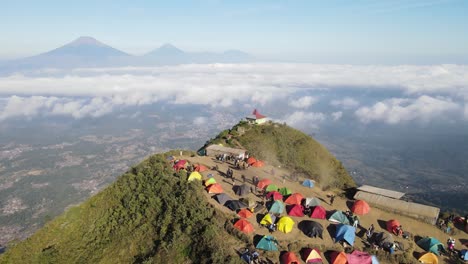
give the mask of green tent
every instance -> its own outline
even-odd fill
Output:
[[[257,243],[256,248],[268,251],[278,251],[277,245],[278,243],[276,239],[274,237],[266,235],[267,236],[263,236],[261,240]]]
[[[292,194],[292,191],[289,189],[285,187],[281,188],[280,187],[279,192],[284,196],[286,196]]]
[[[435,238],[431,237],[427,237],[421,239],[417,242],[418,246],[429,252],[431,252],[437,255],[439,255],[439,252],[445,252],[445,249],[443,244]]]
[[[347,225],[351,224],[347,216],[341,211],[338,210],[332,214],[329,218],[328,220],[331,222],[335,223],[339,223]]]
[[[277,191],[278,189],[278,188],[275,184],[271,184],[267,186],[266,191],[266,192]]]
[[[280,214],[284,212],[284,203],[278,200],[274,202],[273,202],[269,210],[270,213],[276,214]]]

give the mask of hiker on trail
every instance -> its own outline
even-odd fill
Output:
[[[335,197],[335,195],[331,195],[330,200],[330,204],[332,207]]]
[[[371,236],[372,237],[373,234],[375,229],[373,224],[371,224],[371,225],[368,229],[366,233],[368,240]]]
[[[357,228],[359,223],[359,219],[357,215],[354,215],[353,220],[353,227]]]

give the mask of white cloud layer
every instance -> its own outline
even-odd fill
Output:
[[[347,98],[333,100],[329,103],[333,106],[338,107],[345,109],[352,109],[358,107],[360,103],[356,100],[355,99],[350,97],[345,97]]]
[[[302,108],[302,109],[310,107],[313,104],[318,101],[318,99],[314,97],[310,96],[304,96],[297,99],[291,99],[289,102],[289,106],[296,108]]]
[[[298,128],[309,127],[314,128],[318,127],[321,122],[325,121],[326,117],[325,114],[318,112],[311,112],[297,111],[286,117],[285,116],[284,121],[289,125]]]

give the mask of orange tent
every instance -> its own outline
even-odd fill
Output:
[[[273,182],[269,179],[263,179],[259,181],[257,185],[258,188],[262,189],[266,187],[272,183]]]
[[[250,166],[254,167],[262,167],[266,164],[262,161],[258,160]]]
[[[197,164],[195,167],[195,171],[200,172],[208,171],[208,168],[207,167],[203,165]]]
[[[251,157],[249,159],[248,157],[247,164],[250,165],[251,165],[257,162],[257,160],[255,158]]]
[[[207,189],[208,193],[219,194],[219,193],[223,193],[223,190],[221,185],[217,183],[213,184],[212,184],[207,187]]]
[[[299,193],[294,193],[290,195],[285,201],[286,204],[292,204],[290,205],[296,204],[300,205],[304,197]]]
[[[237,214],[239,214],[237,215],[243,218],[248,218],[254,215],[253,214],[250,210],[243,208],[245,209],[241,209]]]
[[[389,220],[388,222],[387,220],[386,226],[388,231],[395,234],[397,233],[397,227],[401,226],[400,225],[400,223],[396,220]]]
[[[353,205],[351,211],[355,214],[361,215],[365,215],[365,214],[369,213],[370,209],[370,207],[367,202],[366,202],[362,200],[357,200]]]
[[[347,257],[345,253],[343,252],[337,252],[335,251],[331,253],[331,264],[347,264]]]
[[[248,234],[248,233],[252,233],[254,230],[252,224],[248,221],[244,219],[239,219],[233,226],[242,232]]]
[[[300,262],[296,255],[295,256],[294,252],[287,252],[283,254],[281,258],[281,263],[284,264],[299,264]]]

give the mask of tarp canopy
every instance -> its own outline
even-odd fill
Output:
[[[309,197],[305,199],[305,203],[304,206],[309,206],[311,207],[320,205],[320,200],[316,198],[312,197]]]
[[[236,211],[240,209],[248,207],[247,205],[237,200],[229,200],[231,201],[227,201],[225,204],[226,207],[233,211]]]
[[[260,180],[257,184],[257,187],[261,189],[265,188],[266,187],[272,183],[273,182],[269,179],[264,179]]]
[[[223,205],[227,202],[233,199],[226,194],[224,193],[220,193],[222,194],[218,194],[215,196],[213,197],[222,205]]]
[[[381,247],[385,248],[389,248],[388,244],[389,245],[391,245],[394,243],[394,239],[392,235],[389,233],[385,232],[375,233],[375,242]]]
[[[315,238],[316,237],[324,238],[323,237],[323,227],[320,223],[313,221],[307,220],[303,220],[305,221],[301,221],[298,226],[299,228],[306,236]]]
[[[268,199],[272,199],[271,198],[276,201],[277,200],[281,200],[283,199],[283,195],[277,191],[271,191],[266,194],[266,198]]]
[[[286,196],[292,194],[292,192],[289,188],[283,187],[279,189],[279,192],[284,196]]]
[[[196,164],[198,165],[195,165],[195,169],[194,170],[198,172],[201,172],[208,171],[208,168],[205,166],[200,164]]]
[[[280,200],[273,202],[270,207],[269,210],[270,213],[278,214],[282,214],[284,211],[284,205]]]
[[[335,251],[331,253],[331,264],[347,264],[347,258],[346,253],[342,252],[339,252]]]
[[[300,205],[304,197],[299,193],[294,193],[290,195],[285,201],[286,204],[295,204]]]
[[[254,230],[254,229],[251,223],[245,219],[239,219],[233,226],[242,232],[248,234],[253,232]]]
[[[348,225],[342,224],[340,224],[336,226],[335,241],[336,242],[340,241],[344,241],[348,243],[348,244],[352,246],[354,243],[355,237],[355,233],[356,229],[353,227]]]
[[[207,188],[208,193],[212,193],[216,194],[223,193],[223,190],[221,185],[217,183],[211,185],[210,184]]]
[[[365,214],[369,213],[370,209],[370,207],[367,202],[366,202],[362,200],[359,200],[355,201],[351,209],[351,211],[355,214],[361,215],[365,215]]]
[[[392,233],[396,233],[396,228],[400,226],[400,223],[396,220],[392,219],[394,220],[391,220],[387,221],[386,226],[387,227],[387,231],[391,232]]]
[[[443,244],[435,238],[433,237],[428,237],[420,239],[417,243],[418,245],[419,246],[429,252],[431,252],[435,254],[435,255],[439,255],[439,252],[445,252],[445,248]]]
[[[205,182],[205,186],[207,186],[217,183],[215,179],[216,178],[208,178]]]
[[[263,236],[261,240],[257,243],[256,248],[268,251],[278,251],[277,245],[278,243],[276,239],[274,237],[266,235],[267,236]]]
[[[250,192],[250,188],[247,184],[243,184],[239,186],[237,185],[233,187],[233,191],[234,191],[236,195],[240,196],[244,196],[249,194]]]
[[[329,218],[329,221],[335,223],[339,223],[347,225],[351,224],[350,223],[348,217],[342,211],[338,210],[332,214]]]
[[[418,260],[420,262],[424,264],[438,264],[438,257],[434,254],[430,252],[422,254]]]
[[[315,184],[312,180],[308,179],[304,180],[304,181],[302,185],[306,187],[313,188]]]
[[[377,258],[374,258],[376,257],[369,254],[369,253],[356,250],[354,250],[351,254],[347,254],[347,256],[348,264],[378,264]]]
[[[320,252],[318,249],[306,248],[302,250],[302,259],[307,263],[319,263],[323,262],[323,260]]]
[[[313,209],[310,217],[312,218],[319,219],[326,219],[326,209],[324,207],[320,206],[315,206],[314,209]]]
[[[236,214],[239,216],[243,218],[248,218],[254,215],[253,214],[250,210],[249,210],[245,208],[243,209],[242,209]]]
[[[288,214],[289,216],[302,217],[304,216],[304,212],[303,214],[304,209],[302,205],[294,204],[296,205],[293,205],[289,206]]]
[[[299,259],[297,257],[294,252],[285,252],[281,257],[281,264],[300,264]]]
[[[265,190],[268,192],[274,191],[278,191],[278,187],[274,184],[269,184],[266,188]]]
[[[282,216],[278,221],[277,226],[278,230],[284,233],[288,233],[292,231],[294,224],[294,222],[291,218],[287,216]]]
[[[276,216],[273,214],[267,213],[262,219],[260,222],[261,225],[265,225],[265,226],[273,224],[277,223],[276,222]]]
[[[189,181],[197,180],[201,181],[202,179],[202,175],[198,172],[194,171],[196,172],[193,172],[189,175],[188,180]]]

